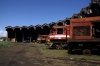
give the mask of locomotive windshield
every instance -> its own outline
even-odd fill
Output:
[[[63,28],[57,28],[57,34],[63,34]]]

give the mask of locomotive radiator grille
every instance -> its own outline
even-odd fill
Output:
[[[90,26],[76,26],[78,27],[74,27],[73,30],[74,36],[90,36]]]

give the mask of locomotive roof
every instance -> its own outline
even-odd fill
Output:
[[[100,22],[100,16],[96,16],[94,17],[81,18],[74,18],[69,21],[72,22]]]

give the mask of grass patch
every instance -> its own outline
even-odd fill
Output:
[[[5,48],[13,46],[12,45],[12,43],[8,41],[0,41],[0,48]]]
[[[51,56],[56,57],[66,57],[67,54],[68,56],[67,51],[68,50],[62,50],[50,49],[46,47],[47,46],[43,44],[39,44],[37,45],[41,47],[39,48],[42,53],[47,57],[53,57]]]
[[[66,54],[66,50],[56,50],[46,49],[41,51],[46,54],[43,54],[48,57],[52,57],[50,56],[57,57],[66,57],[67,53]]]
[[[49,49],[43,44],[39,44],[37,45],[41,47],[39,48],[43,54],[47,57],[60,57],[64,58],[65,56],[66,60],[68,58],[83,58],[89,60],[87,59],[100,60],[100,56],[94,55],[89,56],[87,55],[83,55],[71,54],[71,55],[67,53],[67,50],[59,50],[53,49]]]

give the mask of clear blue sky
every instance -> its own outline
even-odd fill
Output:
[[[34,25],[34,26],[38,24],[43,25],[41,24],[47,23],[49,24],[51,22],[57,22],[59,20],[63,20],[67,17],[71,17],[74,13],[79,13],[82,8],[88,6],[90,2],[90,0],[0,0],[0,30],[5,30],[5,27],[8,26],[22,26],[26,25],[24,26]]]

